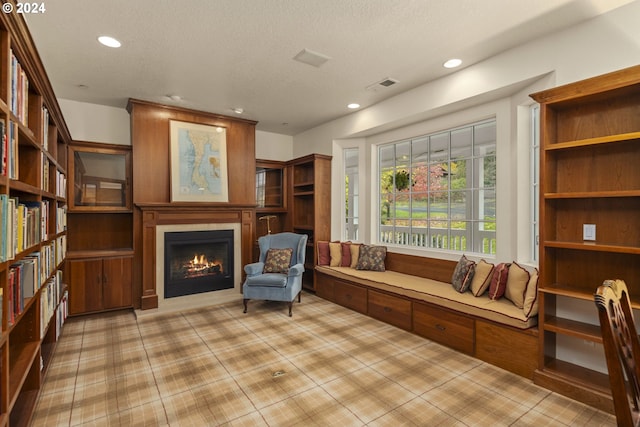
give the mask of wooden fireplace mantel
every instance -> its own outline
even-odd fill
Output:
[[[141,310],[158,308],[158,295],[156,287],[156,227],[160,225],[187,224],[236,223],[241,225],[241,256],[242,266],[252,262],[252,253],[254,230],[255,205],[213,204],[191,203],[146,203],[144,204],[134,204],[141,214],[142,234],[142,257],[141,261],[142,267],[142,285]]]

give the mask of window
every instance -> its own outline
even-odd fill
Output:
[[[539,257],[539,196],[540,184],[539,180],[540,158],[540,138],[539,131],[540,127],[539,118],[539,105],[537,104],[531,107],[531,121],[532,125],[531,130],[531,195],[532,198],[531,203],[532,210],[531,215],[531,242],[532,257],[534,261],[538,261]]]
[[[359,163],[358,156],[359,152],[358,148],[347,148],[343,150],[345,186],[345,216],[344,239],[351,241],[358,241],[358,218],[359,186],[358,182],[359,176]]]
[[[394,143],[378,146],[379,214],[379,242],[416,247],[437,248],[486,254],[496,254],[496,121],[493,119],[450,130]]]

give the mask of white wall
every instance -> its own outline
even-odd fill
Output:
[[[63,99],[58,99],[65,121],[68,127],[73,140],[84,141],[108,143],[126,145],[131,145],[130,130],[130,118],[128,112],[123,108],[119,108],[81,102]]]
[[[293,159],[293,137],[286,135],[279,134],[256,130],[256,140],[255,147],[257,159],[285,161]]]

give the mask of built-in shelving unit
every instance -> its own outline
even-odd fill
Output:
[[[0,288],[2,299],[0,304],[2,332],[0,340],[0,426],[28,426],[42,385],[43,377],[48,367],[67,313],[66,280],[62,273],[66,252],[66,198],[67,146],[70,136],[48,79],[22,16],[14,12],[0,15]]]
[[[318,154],[313,154],[289,161],[288,166],[290,178],[290,210],[289,219],[292,232],[308,235],[305,271],[303,278],[303,287],[309,290],[315,290],[313,278],[313,270],[316,263],[317,251],[317,241],[330,240],[331,225],[331,157]]]
[[[69,248],[65,272],[68,279],[69,291],[69,315],[77,315],[133,307],[133,223],[131,169],[131,147],[113,144],[77,141],[69,143],[69,201],[68,224]]]
[[[613,412],[608,375],[559,358],[556,351],[563,341],[582,340],[601,347],[602,341],[595,303],[593,313],[594,323],[574,320],[559,308],[563,300],[580,300],[593,302],[594,290],[607,279],[623,279],[627,283],[633,305],[640,306],[640,187],[640,65],[631,68],[534,94],[533,98],[540,103],[541,124],[540,275],[540,348],[539,367],[534,377],[536,383],[607,411]],[[584,240],[583,224],[595,225],[595,239]]]

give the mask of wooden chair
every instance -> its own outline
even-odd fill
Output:
[[[640,345],[631,307],[627,286],[623,280],[606,280],[597,290],[594,297],[598,311],[610,382],[617,422],[619,426],[640,426],[640,365]]]

